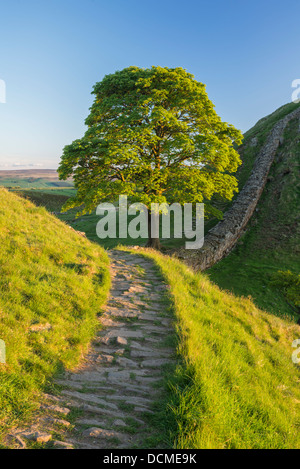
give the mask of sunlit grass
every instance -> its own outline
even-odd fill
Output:
[[[293,351],[292,342],[295,338],[300,338],[300,327],[289,321],[280,319],[256,308],[251,299],[237,297],[221,290],[202,274],[195,274],[179,261],[150,250],[137,250],[136,252],[154,260],[170,288],[170,298],[173,305],[178,336],[178,349],[184,365],[177,369],[177,384],[173,388],[169,401],[176,424],[173,437],[177,448],[300,448],[299,428],[300,418],[300,392],[299,385],[300,379],[299,366],[292,363],[291,356]]]
[[[40,391],[45,388],[49,379],[62,368],[70,368],[77,364],[86,350],[98,324],[97,315],[106,299],[109,287],[108,258],[103,250],[77,234],[66,225],[51,215],[43,208],[38,208],[30,202],[0,188],[0,337],[6,343],[7,365],[0,365],[0,432],[28,417],[38,401]],[[38,332],[34,332],[34,328],[43,328]]]
[[[300,145],[299,134],[299,120],[295,119],[289,123],[284,132],[284,140],[277,153],[275,161],[269,173],[269,179],[255,211],[247,227],[247,231],[241,238],[234,250],[208,271],[210,278],[221,287],[229,290],[239,295],[251,295],[257,306],[282,317],[286,316],[293,317],[297,322],[299,318],[299,308],[295,307],[292,302],[288,301],[280,289],[272,284],[272,277],[280,270],[289,270],[295,274],[299,273],[300,255],[299,207],[300,203],[299,162]],[[263,125],[259,126],[261,134],[264,129]],[[270,116],[264,122],[269,124]],[[252,146],[244,151],[253,150]],[[274,115],[271,121],[274,125]]]

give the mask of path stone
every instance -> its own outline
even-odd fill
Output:
[[[140,314],[136,311],[125,311],[121,310],[117,311],[117,312],[113,310],[112,315],[116,317],[127,318],[135,318],[139,315],[140,317]]]
[[[120,336],[127,339],[130,338],[143,338],[144,336],[142,332],[140,331],[136,331],[127,329],[121,330],[123,329],[119,329],[115,330],[111,330],[111,331],[107,333],[105,337],[108,337],[109,339],[114,338],[116,338]]]
[[[130,367],[135,368],[137,367],[137,362],[123,357],[121,357],[116,359],[116,362],[122,366],[126,367]]]
[[[155,414],[153,403],[160,400],[162,391],[160,386],[163,382],[163,365],[174,362],[174,350],[168,347],[163,347],[163,342],[172,332],[171,321],[164,295],[168,292],[167,286],[163,284],[151,261],[122,251],[111,251],[111,261],[112,286],[109,299],[99,320],[101,328],[82,364],[73,372],[67,371],[55,381],[62,388],[60,396],[45,395],[45,401],[39,409],[47,415],[39,418],[27,432],[10,435],[15,442],[14,446],[21,447],[26,446],[26,439],[34,439],[58,449],[98,449],[125,449],[142,447],[143,440],[152,436],[142,414]],[[64,415],[66,419],[71,410],[78,415],[77,419],[71,421],[75,428],[66,420],[60,419],[58,414]],[[58,427],[64,441],[55,440],[49,444]]]
[[[106,318],[102,318],[101,321],[102,325],[108,327],[119,327],[120,324],[118,322],[114,321],[111,319],[104,317]]]
[[[114,421],[113,424],[114,426],[125,427],[126,425],[126,423],[122,420],[118,419]]]
[[[85,436],[89,436],[99,438],[105,438],[105,439],[109,438],[113,438],[124,439],[124,435],[123,435],[120,433],[112,431],[110,431],[96,427],[92,427],[84,431],[83,434]]]
[[[74,401],[73,406],[73,408],[76,408],[91,414],[94,415],[94,414],[104,416],[119,418],[124,418],[126,417],[124,413],[120,410],[121,411],[115,411],[110,409],[106,409],[98,407],[83,403],[84,404],[75,403]]]
[[[127,339],[123,337],[118,336],[116,340],[118,344],[123,345],[127,345]]]
[[[72,444],[60,441],[54,441],[53,445],[55,449],[74,449],[74,446]]]
[[[61,407],[57,405],[49,405],[45,406],[41,406],[45,408],[47,408],[46,409],[56,413],[60,413],[66,415],[68,415],[70,413],[70,409],[69,408]]]
[[[156,358],[164,356],[169,356],[169,354],[168,352],[164,353],[163,351],[161,352],[156,352],[144,350],[132,350],[130,353],[131,357],[134,358]]]
[[[103,354],[103,355],[98,356],[96,359],[97,362],[110,363],[112,363],[115,359],[116,358],[112,355]]]
[[[46,443],[52,439],[52,435],[51,434],[43,433],[36,431],[38,432],[30,433],[21,433],[23,434],[19,435],[25,439],[35,441],[39,443]]]
[[[142,366],[145,367],[149,367],[153,368],[159,367],[163,365],[169,364],[170,362],[170,360],[166,359],[153,359],[151,360],[145,360],[142,362]]]
[[[69,427],[71,425],[70,422],[62,419],[58,419],[53,417],[47,417],[46,420],[58,425],[62,425],[66,427]]]
[[[88,419],[87,418],[83,419],[78,419],[76,422],[76,424],[85,425],[87,425],[91,427],[93,426],[102,427],[106,425],[106,422],[91,418],[92,419]]]
[[[103,399],[101,399],[94,395],[93,394],[83,393],[72,391],[62,391],[62,394],[76,399],[78,400],[82,400],[91,403],[101,405],[105,407],[106,407],[117,410],[117,406],[114,404],[108,402]]]

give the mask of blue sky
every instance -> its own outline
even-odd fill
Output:
[[[300,0],[188,0],[184,1],[168,0],[60,0],[0,0],[0,79],[6,82],[6,104],[0,103],[0,169],[33,167],[40,168],[56,168],[64,146],[81,137],[85,130],[84,122],[92,102],[91,90],[94,84],[108,74],[131,65],[146,67],[154,65],[184,68],[206,85],[208,94],[222,119],[245,131],[259,119],[291,100],[291,82],[300,77],[299,47],[300,43]]]

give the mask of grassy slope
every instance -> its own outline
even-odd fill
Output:
[[[299,106],[299,104],[289,103],[281,107],[271,114],[261,119],[249,130],[245,133],[243,143],[238,150],[241,156],[242,162],[241,166],[238,169],[236,175],[238,182],[239,191],[241,190],[248,179],[250,175],[256,158],[259,152],[266,141],[269,133],[278,120],[280,120]],[[233,202],[238,196],[237,192],[231,202],[225,201],[215,200],[216,205],[224,212],[229,209]],[[218,221],[215,217],[206,223],[206,231],[213,227]],[[249,144],[255,136],[257,139],[257,143],[254,147]]]
[[[71,226],[75,229],[86,234],[86,235],[91,241],[96,242],[106,249],[112,249],[119,245],[120,241],[118,238],[112,239],[99,239],[96,232],[96,226],[100,218],[95,212],[75,218],[79,209],[72,209],[67,212],[60,213],[62,207],[69,197],[66,190],[62,191],[47,191],[43,190],[26,190],[18,192],[22,197],[27,198],[37,205],[46,207],[49,212],[54,212],[58,218]],[[144,238],[133,239],[129,235],[126,239],[122,239],[122,244],[131,246],[134,245],[144,246],[148,240]],[[183,243],[182,239],[176,239],[172,238],[169,240],[162,240],[162,244],[163,248],[172,249]],[[172,213],[171,215],[171,237],[173,228]],[[117,215],[117,232],[119,229],[119,221]],[[135,216],[128,216],[129,223]]]
[[[282,320],[257,309],[251,300],[240,298],[222,291],[202,274],[194,274],[179,261],[161,255],[145,249],[144,254],[153,258],[160,268],[163,276],[171,288],[171,299],[176,317],[175,325],[179,333],[178,345],[183,364],[171,378],[172,385],[171,392],[168,398],[171,411],[166,412],[161,408],[157,424],[160,433],[166,422],[177,448],[300,448],[300,443],[297,428],[299,424],[299,382],[300,376],[299,367],[292,363],[292,341],[300,336],[300,328],[287,320]],[[94,233],[97,219],[92,216],[82,225],[77,228],[87,227],[87,234],[97,241]]]
[[[298,272],[300,263],[300,227],[299,222],[300,188],[299,181],[300,147],[299,120],[294,120],[287,127],[284,136],[284,143],[280,148],[277,154],[276,160],[271,169],[269,179],[254,216],[250,222],[247,231],[231,254],[208,271],[211,279],[223,288],[230,290],[236,294],[246,296],[251,295],[258,306],[280,316],[286,315],[299,319],[296,309],[289,305],[283,295],[277,288],[270,285],[270,281],[273,273],[279,270],[288,270]],[[259,149],[249,146],[250,139],[256,136],[261,145],[266,137],[268,131],[277,119],[281,118],[284,112],[290,111],[295,105],[287,105],[261,121],[246,134],[245,143],[242,152],[245,168],[241,182],[241,187],[245,181]]]
[[[156,262],[170,287],[170,295],[176,317],[179,352],[183,360],[173,380],[170,399],[173,417],[167,416],[178,448],[300,448],[300,440],[298,430],[300,419],[299,367],[291,362],[292,341],[300,337],[300,327],[287,319],[281,319],[258,309],[250,299],[238,297],[221,290],[202,274],[195,274],[178,261],[149,250],[142,252]],[[296,269],[295,257],[298,235],[294,225],[297,220],[298,195],[295,190],[298,152],[294,122],[286,130],[286,144],[280,149],[286,156],[272,167],[272,180],[264,194],[257,214],[250,229],[236,249],[210,272],[210,276],[223,287],[230,288],[239,295],[252,294],[257,304],[277,314],[294,315],[292,310],[278,291],[271,288],[269,281],[271,272],[284,268]],[[245,161],[239,173],[241,187],[247,179],[258,151],[275,121],[293,109],[294,105],[288,105],[262,120],[247,134],[244,146],[241,150]],[[95,233],[96,217],[75,222],[77,227],[96,240]],[[258,144],[255,148],[247,145],[253,136],[258,136]],[[176,419],[176,425],[172,427],[172,417]]]
[[[26,190],[22,191],[15,192],[22,197],[32,201],[36,206],[41,206],[46,208],[49,212],[54,213],[52,212],[58,213],[61,211],[61,207],[65,204],[69,197],[69,196],[61,191],[61,193],[58,193],[50,191],[46,192],[43,189],[42,191],[36,190]]]
[[[300,106],[299,104],[292,103],[288,103],[267,116],[261,119],[249,130],[244,135],[243,145],[239,149],[242,159],[242,164],[238,170],[237,175],[239,182],[239,189],[241,190],[244,185],[247,181],[251,173],[254,162],[260,150],[266,141],[267,138],[274,125],[280,120]],[[250,143],[255,136],[257,139],[257,146],[251,146]]]
[[[0,365],[0,433],[6,427],[26,419],[35,405],[41,389],[45,389],[48,379],[63,367],[72,367],[78,362],[95,331],[97,324],[97,314],[105,300],[109,289],[108,258],[102,249],[77,234],[56,218],[48,214],[44,208],[35,207],[32,203],[0,188],[0,338],[6,342],[7,365]],[[38,332],[31,332],[31,327],[47,324],[51,324],[51,329]]]
[[[155,261],[166,281],[170,286],[170,296],[176,318],[175,322],[178,332],[178,349],[184,364],[178,368],[175,381],[171,389],[170,404],[177,425],[172,427],[169,415],[169,425],[174,431],[173,436],[177,448],[300,448],[300,435],[298,431],[300,419],[300,392],[299,388],[300,372],[299,366],[292,363],[292,341],[300,336],[300,327],[291,322],[276,317],[258,310],[250,299],[236,297],[221,290],[202,274],[195,274],[179,261],[150,250],[137,250]]]

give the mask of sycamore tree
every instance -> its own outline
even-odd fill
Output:
[[[78,194],[69,200],[64,209],[81,206],[81,213],[91,212],[102,201],[113,202],[121,195],[126,195],[133,201],[138,201],[150,208],[150,203],[205,203],[205,216],[219,213],[211,203],[213,196],[218,195],[230,201],[237,190],[237,181],[233,174],[241,162],[235,147],[242,142],[242,133],[229,124],[221,121],[206,93],[205,85],[195,80],[194,76],[181,68],[154,67],[146,69],[133,66],[109,75],[95,85],[92,93],[96,97],[86,120],[87,130],[84,136],[64,148],[59,168],[60,179],[72,177]],[[157,246],[157,240],[152,238],[150,230],[148,246]]]

